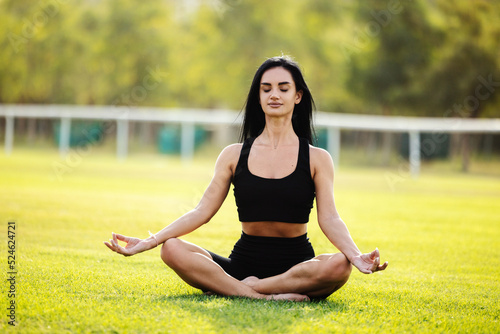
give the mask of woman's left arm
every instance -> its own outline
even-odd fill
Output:
[[[336,248],[340,250],[355,267],[362,272],[368,274],[378,271],[383,270],[387,267],[388,261],[380,266],[380,255],[377,248],[373,252],[363,254],[358,248],[352,238],[346,225],[339,215],[335,205],[333,189],[334,171],[333,161],[329,153],[321,149],[311,147],[311,167],[316,190],[316,199],[319,224],[323,232]]]

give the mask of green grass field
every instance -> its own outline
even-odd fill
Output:
[[[111,253],[101,242],[110,238],[112,231],[139,237],[148,237],[148,230],[157,231],[196,204],[211,177],[215,157],[198,157],[191,166],[183,166],[177,158],[150,154],[134,155],[124,162],[117,162],[112,154],[90,152],[78,159],[63,161],[52,151],[16,148],[10,158],[0,153],[0,207],[2,272],[0,332],[43,333],[155,333],[500,333],[500,174],[489,171],[465,174],[446,168],[424,168],[418,181],[401,175],[392,186],[388,180],[397,169],[339,167],[336,174],[335,191],[337,206],[359,247],[366,252],[379,247],[383,260],[390,263],[386,272],[364,275],[355,270],[346,286],[322,303],[294,303],[205,296],[182,282],[161,260],[157,249],[128,258]],[[184,239],[227,256],[240,233],[232,191],[223,207],[210,223]],[[8,324],[9,289],[7,232],[9,220],[16,223],[16,328]],[[309,235],[317,253],[335,252],[317,227],[315,212],[309,225]]]

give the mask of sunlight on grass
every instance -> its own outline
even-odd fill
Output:
[[[108,251],[101,243],[110,237],[112,231],[147,238],[148,230],[157,231],[196,204],[211,178],[215,157],[198,157],[192,165],[183,165],[178,158],[151,154],[136,155],[123,162],[117,162],[112,155],[95,153],[89,155],[59,178],[52,165],[60,160],[56,154],[40,150],[17,149],[11,157],[0,156],[0,220],[6,225],[9,220],[17,221],[18,293],[16,298],[18,327],[12,329],[5,314],[0,319],[0,331],[39,332],[183,332],[327,333],[456,332],[494,333],[500,332],[500,243],[500,177],[487,173],[465,174],[437,168],[425,167],[419,179],[407,178],[391,188],[385,176],[388,170],[347,167],[339,168],[336,173],[335,188],[336,203],[358,246],[366,253],[379,246],[383,259],[391,263],[386,272],[369,275],[354,272],[346,286],[322,303],[270,302],[237,298],[208,297],[183,283],[160,259],[158,249],[129,258],[118,256]],[[211,222],[184,238],[216,252],[228,255],[240,232],[233,196],[231,190],[225,203]],[[318,254],[335,251],[320,231],[313,212],[308,234]],[[1,251],[7,257],[5,228]],[[5,291],[2,297],[5,306],[8,301]]]

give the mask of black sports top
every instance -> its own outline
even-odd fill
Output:
[[[248,159],[251,147],[256,138],[248,138],[243,145],[233,179],[234,193],[240,222],[273,221],[291,223],[308,223],[309,215],[312,208],[315,195],[315,187],[311,176],[309,156],[309,145],[307,139],[299,138],[299,148],[298,159],[295,171],[283,178],[277,179],[270,179],[253,175],[248,168]]]

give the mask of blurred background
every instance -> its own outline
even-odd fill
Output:
[[[300,63],[319,110],[331,113],[471,119],[500,117],[500,2],[493,0],[374,0],[369,2],[341,0],[151,0],[144,3],[131,0],[0,0],[0,105],[50,105],[119,106],[135,109],[155,107],[166,113],[172,108],[239,111],[243,106],[255,70],[266,58],[283,54],[291,55]],[[350,163],[385,166],[398,163],[408,155],[408,134],[395,132],[343,130],[340,135],[344,159]],[[500,160],[500,136],[498,132],[446,133],[433,153],[423,156],[423,160],[442,159],[459,162],[460,168],[468,171],[470,160]],[[175,154],[180,150],[175,142],[180,136],[178,127],[157,122],[131,122],[127,128],[130,151],[148,151]],[[58,119],[15,117],[14,144],[57,148],[61,123]],[[72,136],[83,132],[97,134],[92,143],[103,147],[116,145],[116,134],[101,121],[71,122]],[[196,127],[196,147],[210,145],[218,147],[237,139],[237,129],[220,139],[217,127]],[[7,117],[0,117],[0,139],[5,137]],[[320,131],[318,145],[325,145],[325,133]],[[83,142],[72,137],[71,146]],[[420,133],[421,141],[432,134]]]

